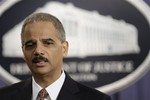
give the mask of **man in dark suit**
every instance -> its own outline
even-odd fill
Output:
[[[63,66],[63,58],[67,56],[68,50],[68,42],[66,41],[65,32],[63,27],[61,23],[57,18],[52,15],[45,13],[36,13],[27,17],[22,27],[21,37],[22,45],[22,49],[24,56],[24,58],[28,66],[32,73],[33,77],[29,79],[0,89],[0,100],[110,100],[109,96],[101,92],[91,88],[85,86],[75,81],[71,78],[69,76],[63,69],[62,64]]]

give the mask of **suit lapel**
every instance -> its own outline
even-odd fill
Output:
[[[57,100],[80,100],[77,95],[76,95],[79,91],[78,87],[75,81],[71,78],[70,77],[67,73],[66,76],[65,81],[59,94]]]

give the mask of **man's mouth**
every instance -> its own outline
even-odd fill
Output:
[[[35,63],[37,67],[38,66],[45,66],[45,61],[40,61]]]

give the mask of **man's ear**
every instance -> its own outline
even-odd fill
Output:
[[[25,57],[23,56],[24,61],[26,61]]]
[[[63,57],[66,57],[68,55],[68,51],[69,45],[68,41],[64,41],[66,42],[63,42]]]
[[[23,46],[20,48],[22,48],[23,58],[25,62],[26,60],[24,54]]]

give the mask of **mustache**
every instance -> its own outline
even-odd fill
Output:
[[[33,63],[37,63],[41,61],[48,62],[48,59],[47,58],[40,55],[36,56],[34,56],[32,60]]]

